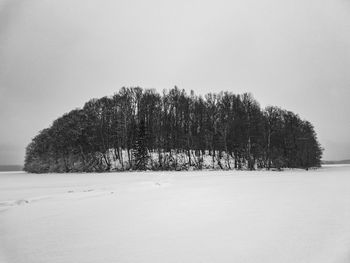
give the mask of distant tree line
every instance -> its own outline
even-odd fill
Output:
[[[89,100],[82,109],[75,109],[54,121],[50,127],[41,131],[26,148],[25,171],[37,173],[58,172],[96,172],[116,170],[174,170],[212,168],[223,169],[254,169],[265,168],[269,169],[294,168],[307,168],[320,166],[322,151],[312,124],[292,112],[271,106],[262,110],[257,102],[250,94],[236,95],[229,92],[222,92],[218,94],[209,93],[203,97],[195,95],[193,91],[189,94],[177,88],[166,91],[161,95],[154,90],[145,90],[137,88],[123,88],[113,96]]]

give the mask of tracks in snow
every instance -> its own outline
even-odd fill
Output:
[[[31,198],[24,198],[13,200],[0,201],[0,213],[11,208],[23,206],[43,201],[55,200],[57,201],[69,199],[78,200],[90,198],[94,198],[103,196],[115,194],[115,190],[101,189],[103,190],[96,190],[92,188],[89,188],[81,190],[69,190],[63,193],[44,196],[40,196]]]

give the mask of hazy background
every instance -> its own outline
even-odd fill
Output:
[[[76,107],[81,107],[90,98],[111,95],[123,86],[138,86],[158,89],[171,88],[175,85],[188,91],[192,89],[198,94],[228,90],[236,93],[251,92],[262,106],[275,105],[291,110],[313,123],[324,150],[324,159],[341,159],[350,158],[350,103],[350,2],[346,0],[224,0],[207,1],[179,0],[175,1],[157,0],[93,0],[0,0],[0,164],[23,164],[25,147],[40,130],[49,126],[54,119]]]

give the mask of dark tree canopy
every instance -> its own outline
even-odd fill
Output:
[[[271,106],[262,110],[259,104],[250,94],[236,95],[229,92],[211,93],[204,96],[196,96],[192,90],[189,95],[176,87],[160,95],[154,90],[145,90],[138,88],[123,88],[113,96],[89,100],[82,109],[75,109],[54,121],[50,127],[41,131],[26,148],[25,171],[38,173],[55,172],[93,172],[117,170],[170,170],[215,168],[226,169],[293,168],[307,168],[320,166],[322,151],[312,124],[292,112]]]

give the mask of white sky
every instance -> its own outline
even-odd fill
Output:
[[[275,105],[291,110],[313,123],[321,143],[325,148],[324,159],[341,159],[350,158],[350,103],[350,0],[221,0],[209,1],[179,0],[175,1],[157,0],[50,0],[0,0],[0,164],[23,164],[25,147],[40,130],[49,126],[53,120],[74,108],[80,107],[91,98],[111,95],[123,86],[138,86],[158,89],[171,88],[175,85],[188,91],[192,89],[198,94],[227,90],[236,93],[251,92],[262,106]]]

